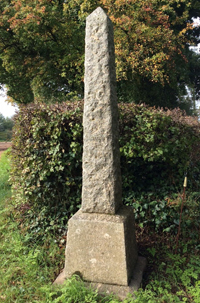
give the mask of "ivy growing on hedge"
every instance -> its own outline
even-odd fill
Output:
[[[40,237],[44,231],[50,231],[63,232],[69,218],[81,206],[82,162],[82,120],[83,106],[83,102],[66,103],[58,105],[32,104],[28,106],[21,106],[19,113],[15,118],[15,124],[13,132],[12,159],[11,179],[16,203],[24,206],[25,214],[29,219],[28,228],[33,230]],[[166,197],[173,193],[181,190],[185,172],[188,171],[189,185],[192,190],[199,191],[198,179],[200,170],[200,161],[198,157],[200,149],[199,122],[194,118],[188,117],[178,109],[172,111],[160,109],[150,108],[144,105],[129,104],[119,104],[120,147],[123,188],[123,197],[124,203],[134,206],[137,218],[141,223],[141,217],[149,217],[149,206],[153,205],[151,211],[151,220],[157,204],[157,216],[158,218],[166,207]],[[162,222],[153,223],[158,225],[165,225],[169,219],[165,212]]]

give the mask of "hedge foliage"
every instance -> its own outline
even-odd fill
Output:
[[[120,106],[120,140],[121,162],[124,180],[123,179],[124,186],[128,185],[127,188],[136,191],[156,191],[165,189],[169,192],[170,188],[173,190],[181,188],[185,173],[188,173],[190,188],[198,188],[199,184],[195,176],[196,173],[199,173],[200,147],[199,141],[200,135],[199,121],[195,118],[186,116],[184,112],[178,109],[164,111],[161,107],[160,109],[150,108],[144,105],[125,104]],[[130,177],[132,180],[132,189],[130,186]]]
[[[15,124],[13,134],[11,181],[13,185],[16,203],[22,205],[21,209],[29,219],[28,227],[36,232],[39,237],[43,230],[50,231],[63,232],[69,218],[81,205],[82,167],[82,123],[83,101],[71,103],[69,102],[59,105],[32,104],[28,106],[21,106],[19,113],[15,118]],[[144,224],[144,217],[158,227],[162,225],[163,228],[167,226],[170,216],[170,208],[166,211],[170,194],[181,192],[185,173],[188,172],[189,188],[195,192],[199,192],[200,158],[200,141],[199,124],[196,118],[188,117],[179,109],[165,111],[161,109],[150,108],[144,105],[129,104],[119,104],[120,145],[123,195],[123,202],[133,206],[139,223]],[[171,218],[174,222],[177,218]]]

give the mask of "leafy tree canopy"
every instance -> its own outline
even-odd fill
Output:
[[[189,43],[198,42],[199,28],[194,28],[192,24],[192,18],[200,15],[200,4],[198,0],[114,0],[22,0],[1,0],[0,5],[0,83],[7,85],[9,95],[19,103],[27,103],[38,97],[46,99],[53,98],[64,100],[68,94],[83,95],[83,80],[85,20],[87,15],[93,11],[97,6],[103,7],[110,17],[114,25],[115,35],[116,61],[119,99],[138,102],[142,101],[153,105],[176,106],[185,92],[185,85],[191,86],[193,82],[195,86],[198,81],[191,73],[191,60],[194,68],[196,58],[191,59],[191,54],[188,50]]]

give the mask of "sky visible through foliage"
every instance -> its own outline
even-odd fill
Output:
[[[5,93],[0,93],[0,115],[1,113],[4,117],[8,117],[11,118],[15,113],[16,107],[15,107],[12,105],[7,103],[6,101],[6,97]]]

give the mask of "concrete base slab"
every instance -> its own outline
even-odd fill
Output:
[[[134,298],[134,292],[138,290],[141,287],[142,277],[147,264],[146,258],[142,257],[138,257],[138,259],[135,268],[134,267],[133,277],[129,285],[128,286],[99,283],[89,282],[85,282],[86,287],[90,287],[95,290],[97,290],[99,294],[106,295],[112,294],[116,295],[119,299],[124,300],[127,296],[130,293]],[[63,270],[54,282],[53,284],[56,285],[62,285],[66,279],[66,277],[65,270]]]

